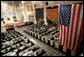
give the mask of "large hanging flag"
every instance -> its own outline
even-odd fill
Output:
[[[44,18],[43,9],[36,9],[36,19],[43,19]]]
[[[60,11],[59,24],[60,22],[59,27],[59,36],[60,44],[64,46],[66,46],[66,48],[69,48],[71,50],[77,51],[80,45],[82,39],[83,31],[83,4],[64,4],[60,5]]]

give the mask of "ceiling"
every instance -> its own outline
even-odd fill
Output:
[[[7,4],[12,6],[19,7],[21,5],[21,1],[0,1],[3,3],[7,3]]]
[[[6,1],[1,1],[1,3],[6,3],[12,6],[18,7],[22,5],[23,4],[32,3],[32,1]],[[56,5],[57,4],[65,4],[69,3],[69,4],[82,2],[84,1],[54,1]],[[37,1],[33,1],[34,2],[39,5],[40,2]],[[43,0],[42,2],[44,2]],[[46,0],[45,2],[47,2]]]

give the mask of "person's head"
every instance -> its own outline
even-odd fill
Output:
[[[16,47],[19,47],[19,44],[17,44]]]
[[[10,19],[11,18],[7,18],[8,22]]]
[[[27,43],[25,41],[22,43]]]
[[[4,18],[1,18],[1,21],[4,21]]]
[[[13,52],[17,52],[17,50],[13,50]]]
[[[13,46],[13,42],[12,43],[11,41],[10,46]]]
[[[15,19],[16,17],[17,16],[12,17]]]
[[[23,37],[26,39],[28,37]]]
[[[5,21],[3,21],[3,24],[5,24]]]
[[[34,52],[32,55],[31,53],[31,56],[35,56]]]
[[[29,49],[28,47],[28,51],[32,51],[32,50],[31,46]]]
[[[26,51],[23,51],[23,55],[25,52]]]

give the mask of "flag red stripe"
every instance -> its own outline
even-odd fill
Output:
[[[72,51],[74,49],[76,41],[77,35],[78,30],[77,32],[78,28],[78,27],[80,16],[80,15],[82,4],[80,4],[78,8],[78,12],[77,16],[78,14],[76,22],[75,34],[74,39]],[[71,47],[72,46],[68,47],[71,48]]]
[[[67,48],[68,41],[69,29],[69,27],[67,27],[67,35],[66,46]]]
[[[73,9],[72,20],[72,21],[71,25],[72,23],[71,28],[70,32],[71,30],[70,36],[69,47],[70,49],[71,45],[72,38],[73,32],[73,27],[75,16],[76,8],[77,4],[75,4]]]
[[[73,10],[72,10],[72,17],[71,18],[72,20],[70,21],[71,23],[70,25],[72,26],[69,28],[69,26],[68,27],[60,24],[59,24],[59,38],[60,38],[60,43],[62,45],[63,44],[63,46],[66,45],[66,48],[69,48],[70,49],[72,48],[73,51],[75,49],[75,50],[78,50],[79,46],[80,45],[81,41],[82,38],[79,37],[82,37],[82,34],[83,34],[83,20],[82,20],[82,22],[81,22],[82,24],[81,24],[81,28],[78,28],[79,25],[79,20],[80,20],[81,4],[79,4],[79,7],[78,4],[74,4],[74,6],[73,6]],[[77,30],[80,29],[80,32]],[[76,21],[74,21],[76,17]],[[64,29],[63,29],[63,26],[64,26]],[[70,34],[69,34],[69,31],[70,31]],[[77,36],[77,34],[80,34]],[[79,10],[77,11],[77,9]],[[77,17],[75,15],[77,15]],[[74,27],[76,28],[74,29]],[[66,32],[66,30],[68,31]],[[79,32],[79,33],[76,32]],[[74,26],[74,25],[76,25]],[[65,31],[63,32],[63,31]],[[76,31],[74,32],[74,31]],[[63,34],[63,33],[65,33]],[[73,35],[73,34],[75,34]],[[70,36],[68,37],[68,36]],[[67,37],[65,38],[65,37]],[[62,43],[62,42],[64,42]],[[65,43],[65,42],[67,42]],[[76,44],[78,44],[76,45]],[[78,7],[77,7],[78,6]],[[76,8],[77,8],[77,9]],[[76,13],[77,12],[77,13]],[[83,19],[83,18],[82,19]],[[75,24],[74,24],[75,23]],[[82,33],[82,34],[81,33]],[[64,36],[64,37],[63,37]],[[73,36],[74,36],[74,37]],[[73,38],[72,38],[73,37]],[[77,37],[78,37],[78,38]]]
[[[77,44],[76,51],[77,52],[80,45],[83,34],[83,17],[82,20],[80,31],[80,34],[78,38]]]
[[[61,23],[60,26],[60,37],[59,35],[60,39],[60,45],[61,43]]]
[[[60,37],[60,23],[59,25],[59,39]]]
[[[64,26],[64,36],[63,45],[64,47],[65,42],[65,38],[66,30],[66,26]]]
[[[60,43],[62,46],[62,26],[64,25],[61,25],[61,36]]]

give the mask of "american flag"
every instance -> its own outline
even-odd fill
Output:
[[[59,36],[60,44],[64,46],[66,46],[66,48],[70,48],[68,49],[73,50],[77,52],[78,49],[80,45],[82,39],[83,31],[83,4],[64,4],[60,5],[60,10],[59,23]]]

